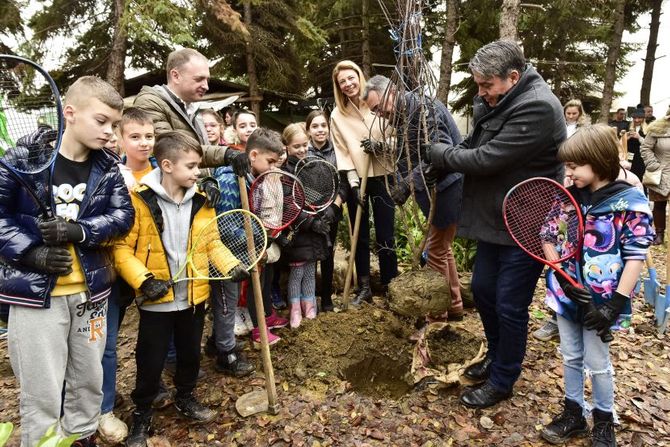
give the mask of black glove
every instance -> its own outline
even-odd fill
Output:
[[[353,194],[356,199],[357,203],[361,205],[364,209],[365,208],[366,202],[366,197],[361,197],[360,194],[360,190],[359,186],[352,186],[351,189],[351,194]]]
[[[429,165],[423,169],[423,174],[427,187],[430,188],[434,187],[439,181],[443,174],[441,173],[431,165]]]
[[[370,155],[375,155],[383,152],[384,148],[383,143],[371,138],[366,138],[361,141],[361,146],[364,152]]]
[[[313,219],[310,227],[313,232],[326,236],[330,234],[330,224],[324,219],[317,217]]]
[[[202,189],[205,193],[207,200],[207,204],[210,208],[214,208],[218,202],[220,198],[221,193],[216,180],[212,178],[207,178],[202,181],[201,186]]]
[[[629,300],[629,298],[622,294],[615,291],[611,299],[607,301],[598,308],[594,306],[585,313],[584,320],[585,327],[590,330],[595,330],[599,333],[606,331],[613,325]]]
[[[42,220],[38,223],[38,227],[42,235],[45,244],[53,246],[56,245],[60,245],[71,242],[81,242],[84,237],[83,229],[80,224],[68,221],[61,217],[57,217],[47,220]]]
[[[56,274],[60,276],[66,275],[72,272],[72,266],[73,260],[69,251],[63,247],[54,247],[43,245],[30,249],[21,260],[23,264],[33,269],[43,273]]]
[[[141,284],[140,289],[146,298],[145,301],[154,301],[159,299],[167,295],[171,287],[170,281],[153,278],[148,278]]]
[[[250,165],[249,161],[248,156],[245,152],[238,151],[231,148],[227,148],[224,155],[224,163],[229,166],[231,166],[236,176],[240,177],[244,177],[250,170]]]
[[[423,161],[433,166],[436,170],[441,171],[446,169],[444,155],[452,146],[442,143],[425,143],[421,145],[421,151],[423,155]]]
[[[42,125],[35,131],[18,139],[16,145],[26,147],[30,153],[32,151],[38,151],[41,149],[57,140],[58,136],[58,132],[47,125]]]
[[[324,211],[323,215],[323,219],[328,222],[331,226],[338,224],[342,217],[342,208],[333,203]]]
[[[409,186],[404,180],[400,180],[396,185],[391,191],[390,195],[392,199],[396,205],[401,206],[407,201],[411,194],[411,191]]]
[[[592,297],[590,291],[584,288],[575,287],[565,278],[559,273],[555,273],[554,275],[561,288],[567,297],[578,305],[585,306],[593,305]]]
[[[242,267],[242,266],[238,264],[237,266],[233,267],[229,273],[230,279],[230,281],[235,282],[240,282],[249,278],[250,276],[249,272]]]

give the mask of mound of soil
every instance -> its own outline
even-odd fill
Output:
[[[417,271],[407,271],[394,278],[389,285],[389,303],[391,310],[401,315],[416,317],[422,317],[428,315],[439,315],[444,313],[449,307],[451,303],[451,294],[448,281],[444,276],[427,267]]]

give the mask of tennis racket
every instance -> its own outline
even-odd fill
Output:
[[[10,55],[0,55],[0,163],[25,189],[39,207],[43,217],[49,219],[53,217],[51,206],[51,191],[47,189],[45,196],[48,202],[44,203],[39,197],[36,189],[37,185],[33,185],[24,176],[37,174],[47,170],[47,185],[50,185],[51,169],[46,169],[51,166],[57,156],[63,133],[63,122],[62,105],[59,93],[54,81],[44,69],[28,59]]]
[[[270,231],[272,237],[277,235],[295,221],[302,211],[305,203],[305,192],[303,186],[296,176],[280,170],[270,170],[258,176],[252,183],[249,190],[250,210],[259,217],[266,229]]]
[[[339,187],[339,178],[336,167],[327,161],[319,157],[311,156],[298,161],[295,168],[296,176],[303,185],[305,196],[305,200],[304,211],[309,214],[314,215],[324,210],[330,206],[336,198]]]
[[[583,240],[584,229],[582,213],[578,204],[572,195],[561,185],[555,181],[547,178],[536,177],[523,181],[510,189],[503,202],[503,214],[505,225],[517,245],[534,259],[548,266],[574,286],[583,289],[584,287],[561,269],[561,263],[571,258],[575,259],[579,266],[579,256]],[[601,338],[605,343],[612,340],[611,333],[606,333]]]
[[[205,224],[193,240],[185,261],[169,281],[171,286],[181,281],[200,280],[229,280],[231,270],[238,265],[249,271],[257,264],[264,254],[267,243],[267,236],[262,222],[256,215],[244,210],[237,209],[228,211],[218,215]],[[139,306],[147,299],[145,295],[136,296],[136,300]],[[248,243],[247,231],[251,234],[252,244]]]

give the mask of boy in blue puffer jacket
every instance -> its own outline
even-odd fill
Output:
[[[12,367],[21,385],[20,413],[21,417],[21,445],[34,446],[51,425],[65,435],[80,435],[74,446],[94,446],[102,397],[102,371],[101,360],[105,346],[107,302],[115,277],[110,242],[128,232],[135,216],[125,184],[117,166],[119,159],[101,147],[111,138],[115,124],[120,120],[123,100],[113,87],[97,77],[85,76],[73,83],[66,94],[63,111],[66,127],[59,152],[52,168],[52,183],[46,185],[46,172],[32,176],[30,180],[43,203],[48,203],[57,218],[52,220],[41,220],[39,207],[15,179],[4,169],[0,169],[0,256],[5,262],[0,267],[0,302],[11,304],[9,350]],[[65,395],[60,398],[65,381]]]

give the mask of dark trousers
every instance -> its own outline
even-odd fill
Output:
[[[369,209],[371,204],[373,214],[376,238],[376,252],[379,259],[381,283],[387,285],[398,273],[394,234],[394,220],[395,206],[386,189],[384,176],[368,178],[366,194],[368,198],[362,216],[355,258],[357,273],[359,277],[370,276],[370,247]],[[356,197],[349,197],[347,202],[351,224],[353,229],[358,206]]]
[[[542,264],[534,260],[518,247],[494,244],[479,241],[477,246],[477,250],[472,279],[472,290],[475,303],[483,324],[488,346],[487,356],[493,360],[491,367],[490,381],[493,386],[501,390],[511,390],[521,371],[521,367],[526,351],[528,320],[529,322],[528,308],[532,300],[535,288],[543,268]]]
[[[328,255],[325,260],[320,261],[321,279],[320,290],[321,302],[322,306],[325,304],[332,304],[333,285],[334,265],[334,259],[338,225],[334,223],[331,227],[329,237],[332,245],[328,250]]]
[[[656,232],[657,235],[661,235],[665,232],[666,226],[666,215],[667,201],[655,201],[652,213],[653,215],[653,220]]]
[[[143,412],[149,411],[152,403],[159,391],[160,380],[170,341],[173,336],[177,355],[176,373],[174,379],[177,399],[190,395],[195,387],[199,369],[200,357],[200,345],[204,323],[205,307],[202,303],[196,306],[181,311],[167,312],[156,312],[139,309],[140,319],[136,353],[137,372],[135,390],[130,394],[138,411]]]
[[[6,323],[8,322],[9,313],[10,307],[8,304],[1,303],[0,306],[0,320]]]

